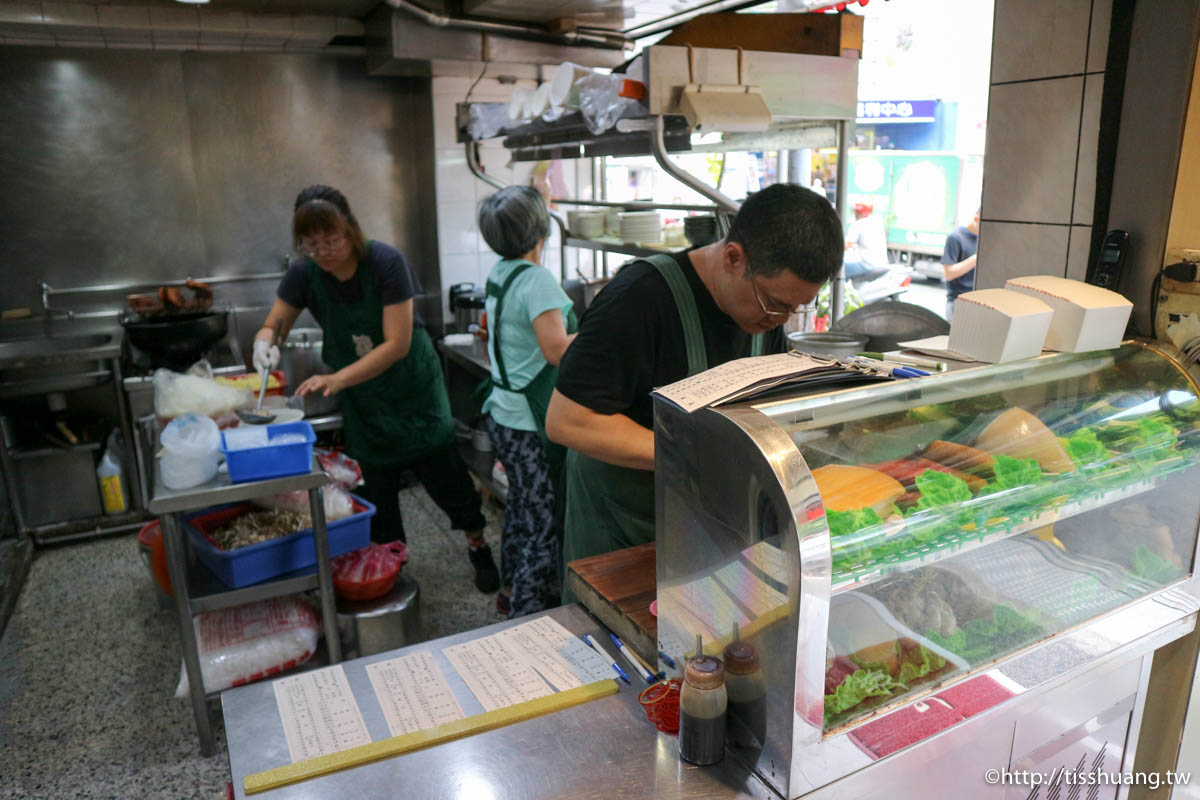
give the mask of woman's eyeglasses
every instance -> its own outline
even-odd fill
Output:
[[[337,235],[321,240],[306,240],[301,243],[300,250],[307,255],[311,256],[315,256],[321,253],[328,254],[338,253],[347,241],[345,235]]]

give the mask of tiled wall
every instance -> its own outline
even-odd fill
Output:
[[[1009,277],[1032,274],[1052,274],[1083,280],[1086,274],[1094,203],[1098,131],[1112,0],[996,0],[987,136],[976,288],[1002,287]]]
[[[464,100],[482,65],[473,63],[469,69],[459,69],[472,75],[435,75],[432,82],[436,171],[437,218],[443,304],[447,303],[449,287],[461,282],[471,282],[481,286],[498,257],[484,242],[477,229],[476,212],[479,202],[497,190],[473,176],[467,167],[463,144],[456,142],[455,125],[456,104]],[[528,184],[535,164],[531,162],[510,163],[509,156],[497,137],[481,147],[480,160],[486,172],[507,184]],[[516,83],[502,84],[495,78],[485,76],[471,91],[471,101],[493,102],[508,101],[514,88],[536,88],[535,78],[519,78]],[[567,160],[562,162],[562,174],[571,197],[590,186],[590,162],[586,160]],[[557,227],[552,224],[550,237],[544,249],[542,263],[556,276],[560,274],[559,236]],[[568,251],[568,275],[574,275],[577,254]],[[508,72],[501,67],[489,68],[487,74]],[[453,319],[446,304],[447,320]]]

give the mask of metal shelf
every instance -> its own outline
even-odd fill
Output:
[[[470,471],[476,476],[482,486],[486,489],[502,503],[506,503],[507,493],[507,487],[500,485],[493,480],[492,473],[495,461],[494,452],[481,452],[473,448],[469,442],[459,441],[458,448],[460,455]]]
[[[189,607],[193,615],[231,607],[247,603],[279,597],[319,588],[318,577],[315,566],[269,578],[262,582],[248,586],[234,589],[227,586],[201,562],[197,561],[189,566],[188,578],[189,584]]]
[[[567,246],[628,255],[636,257],[643,257],[670,252],[668,248],[651,248],[622,242],[615,238],[606,237],[602,239],[585,239],[573,237],[568,237],[566,241]]]

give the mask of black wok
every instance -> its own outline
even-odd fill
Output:
[[[228,310],[206,312],[182,313],[148,319],[132,316],[121,319],[128,342],[139,350],[157,358],[173,362],[188,362],[196,360],[226,336],[228,329]]]

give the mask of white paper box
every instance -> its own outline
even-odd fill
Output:
[[[1119,294],[1104,288],[1065,278],[1045,275],[1009,279],[1005,288],[1043,300],[1054,312],[1044,349],[1066,352],[1083,352],[1115,348],[1122,340],[1133,307],[1131,302]]]
[[[1040,355],[1054,313],[1050,306],[1041,300],[1025,294],[999,288],[973,291],[961,295],[956,299],[949,341],[949,349],[969,355],[981,362],[1001,363]]]

